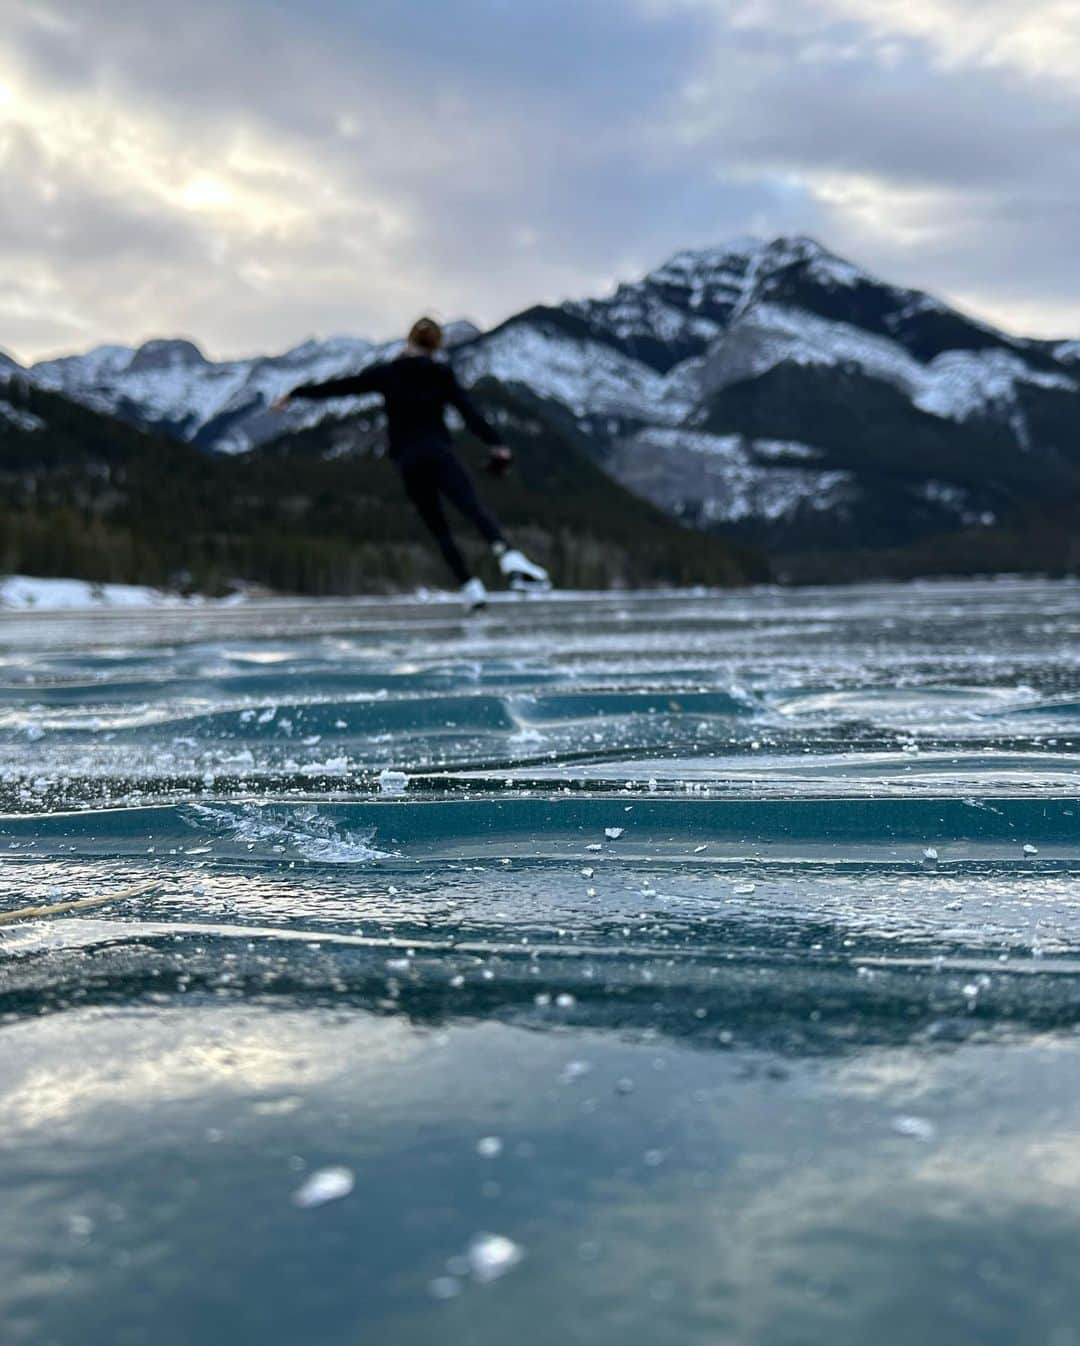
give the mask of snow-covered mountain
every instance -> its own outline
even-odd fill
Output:
[[[888,285],[804,238],[783,238],[765,244],[748,239],[719,249],[680,253],[636,283],[621,285],[611,297],[528,310],[463,347],[456,360],[465,376],[521,384],[569,409],[607,467],[624,484],[698,526],[725,526],[781,550],[852,545],[900,545],[935,532],[993,526],[1018,498],[1080,490],[1080,343],[1020,340],[967,317],[923,293]]]
[[[488,332],[457,324],[451,357],[466,382],[492,378],[570,418],[595,458],[624,484],[692,524],[729,530],[782,551],[905,545],[933,533],[992,527],[1024,500],[1080,495],[1080,342],[1018,339],[962,314],[927,294],[887,284],[806,238],[796,236],[679,253],[650,273],[606,296],[525,310]],[[310,404],[290,411],[287,423],[266,408],[288,386],[355,370],[396,350],[356,338],[307,343],[278,356],[213,364],[188,341],[155,341],[136,349],[109,347],[32,367],[32,380],[92,405],[216,449],[237,452],[282,433],[353,412],[356,403]]]
[[[393,356],[400,348],[400,341],[380,345],[362,338],[338,337],[325,340],[310,340],[282,354],[219,362],[209,361],[192,341],[184,339],[151,340],[137,348],[114,345],[99,346],[87,353],[37,363],[26,371],[34,382],[92,407],[222,452],[242,452],[285,431],[301,429],[341,410],[340,403],[298,405],[282,417],[267,410],[276,398],[297,384],[334,378],[355,371],[376,360]],[[450,346],[472,339],[480,333],[472,324],[460,322],[447,327]]]

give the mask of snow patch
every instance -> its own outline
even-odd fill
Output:
[[[0,399],[0,419],[11,425],[16,429],[26,432],[35,432],[47,428],[47,423],[40,417],[23,409],[16,407],[6,400]]]
[[[197,596],[189,598],[144,586],[117,584],[96,584],[81,580],[40,578],[17,575],[0,577],[0,608],[51,610],[109,608],[167,607],[204,603],[208,601]]]
[[[703,367],[702,376],[708,391],[717,391],[733,383],[763,374],[782,363],[828,367],[852,364],[870,376],[892,384],[921,409],[939,417],[961,421],[979,413],[1014,402],[1019,383],[1076,392],[1080,385],[1065,375],[1033,370],[1016,353],[1000,349],[943,352],[928,364],[922,364],[892,340],[791,307],[759,303],[739,321],[716,347]]]
[[[820,453],[809,446],[770,440],[757,441],[736,435],[722,436],[678,429],[648,428],[618,443],[610,461],[611,471],[625,486],[667,510],[685,516],[698,515],[701,523],[733,523],[761,519],[776,521],[792,517],[799,509],[828,510],[836,508],[850,492],[853,475],[846,471],[784,466],[772,460],[788,457],[815,458]]]
[[[487,374],[508,383],[524,384],[541,396],[559,400],[580,416],[620,414],[676,422],[690,409],[672,398],[670,382],[649,367],[601,343],[577,338],[530,323],[519,323],[503,329],[464,353],[458,365],[459,372],[468,383]]]

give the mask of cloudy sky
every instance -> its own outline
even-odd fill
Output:
[[[931,290],[1007,327],[1032,334],[1080,336],[1080,273],[1075,254],[1080,203],[1080,3],[1076,0],[0,0],[0,347],[22,358],[163,334],[191,335],[214,357],[287,347],[313,334],[392,335],[424,308],[489,324],[531,302],[602,292],[684,247],[716,244],[733,235],[804,232],[885,277]]]

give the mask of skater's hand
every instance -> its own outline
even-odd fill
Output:
[[[277,398],[271,405],[271,410],[277,413],[282,413],[287,409],[291,402],[291,398],[290,394],[286,393]]]
[[[489,458],[485,470],[495,476],[502,476],[509,468],[513,459],[513,455],[510,449],[505,446],[496,446],[491,449]]]

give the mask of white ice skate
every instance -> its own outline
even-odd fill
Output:
[[[520,550],[510,549],[502,553],[498,559],[500,570],[508,580],[510,588],[522,592],[545,592],[551,589],[551,582],[547,571],[527,558]]]
[[[468,612],[474,612],[486,607],[488,598],[486,587],[479,578],[474,577],[468,580],[462,587],[460,592]]]

